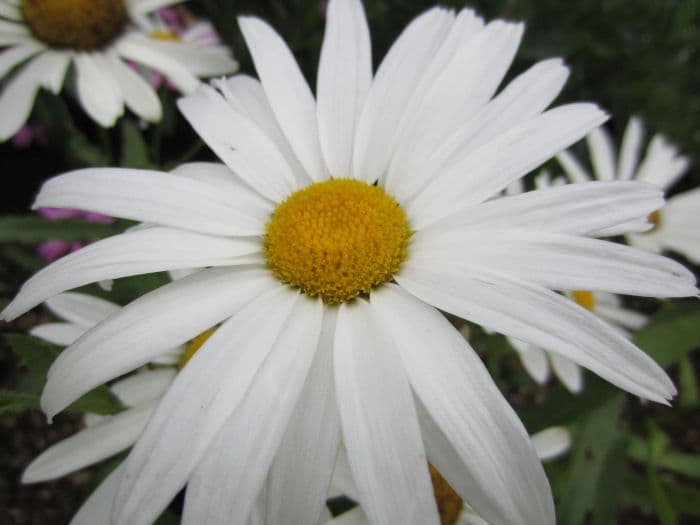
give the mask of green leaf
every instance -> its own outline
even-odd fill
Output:
[[[121,126],[122,147],[121,148],[121,166],[133,168],[157,168],[149,159],[148,148],[143,136],[136,123],[130,119],[122,119]]]
[[[34,408],[39,406],[39,397],[49,368],[60,352],[58,347],[31,336],[20,334],[6,334],[5,337],[11,347],[19,356],[28,369],[31,381],[24,380],[22,392],[12,392],[26,401],[32,403],[28,408]],[[116,414],[125,408],[119,400],[106,386],[102,385],[90,391],[70,405],[66,410],[73,411],[88,412],[105,415]]]
[[[671,507],[679,514],[691,516],[700,517],[700,491],[696,488],[686,485],[681,485],[670,480],[665,480],[661,479],[660,485],[666,496]],[[624,503],[633,504],[643,508],[648,508],[653,499],[647,479],[639,475],[630,475],[626,481],[622,494],[622,500]]]
[[[673,508],[663,488],[657,473],[657,467],[658,461],[664,452],[668,443],[668,438],[651,420],[647,420],[647,425],[649,429],[648,445],[647,476],[652,497],[659,518],[664,525],[678,525]]]
[[[40,217],[30,216],[6,216],[0,218],[0,243],[16,242],[21,243],[35,243],[55,239],[74,241],[99,239],[119,233],[125,228],[119,224],[109,224],[93,223],[82,220],[67,219],[63,220],[47,220]]]
[[[636,333],[634,340],[637,345],[648,353],[657,363],[666,368],[676,363],[684,356],[694,349],[700,347],[700,305],[695,301],[691,303],[676,303],[668,305],[652,318],[646,326]]]
[[[681,408],[688,409],[696,407],[700,402],[700,394],[695,370],[689,356],[685,354],[679,362],[679,405]]]
[[[21,412],[28,409],[36,408],[38,405],[38,396],[27,393],[4,390],[0,392],[0,414]]]
[[[656,460],[656,464],[657,468],[668,470],[685,476],[700,479],[700,455],[683,453],[678,451],[666,448]],[[628,453],[630,459],[639,463],[646,464],[648,459],[648,445],[646,441],[636,437],[631,439],[629,446]]]
[[[626,435],[617,422],[624,402],[624,396],[620,394],[590,414],[582,423],[582,427],[575,441],[572,460],[566,481],[561,493],[561,501],[558,511],[559,523],[563,525],[577,525],[582,524],[587,515],[591,515],[594,523],[604,523],[609,516],[613,515],[617,507],[617,497],[621,485],[624,469],[624,463],[619,461],[620,451],[626,447]]]

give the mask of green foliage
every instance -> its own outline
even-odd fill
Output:
[[[7,216],[0,218],[0,243],[10,243],[35,244],[39,242],[55,239],[61,239],[69,241],[78,241],[95,240],[120,233],[124,228],[122,224],[109,224],[93,223],[82,220],[69,219],[53,220],[47,220],[37,216]]]

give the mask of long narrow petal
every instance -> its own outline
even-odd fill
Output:
[[[597,179],[604,181],[610,181],[615,179],[615,169],[616,165],[615,152],[615,146],[612,139],[606,130],[602,127],[593,130],[587,135],[586,140],[588,144],[594,173]]]
[[[147,81],[135,71],[127,66],[115,53],[110,53],[106,55],[107,64],[110,69],[112,77],[119,87],[126,105],[133,112],[140,117],[150,122],[159,122],[162,116],[162,109],[160,101],[155,91]]]
[[[538,347],[524,342],[514,338],[508,338],[508,341],[518,354],[521,363],[528,374],[534,380],[539,384],[543,384],[550,378],[550,369],[549,360],[545,351]]]
[[[103,127],[112,127],[116,121],[123,113],[124,107],[121,92],[117,86],[107,63],[99,53],[77,53],[74,59],[76,70],[76,83],[78,95],[83,108],[90,116],[94,120]]]
[[[539,346],[553,353],[558,353],[587,368],[619,387],[641,397],[665,404],[677,391],[665,372],[647,355],[599,318],[567,298],[549,290],[500,275],[496,276],[486,271],[471,271],[467,274],[460,268],[443,265],[426,268],[406,264],[395,278],[402,286],[421,299],[436,307],[505,334]]]
[[[322,156],[320,147],[316,114],[316,104],[310,89],[299,68],[291,52],[282,39],[270,26],[261,20],[253,17],[239,17],[239,24],[267,97],[280,125],[293,149],[312,180],[319,181],[327,179],[327,171]]]
[[[337,396],[344,441],[358,490],[361,505],[373,524],[414,524],[426,525],[439,523],[428,472],[428,468],[410,388],[399,355],[392,341],[371,314],[372,308],[359,299],[354,305],[342,304],[338,315],[334,346],[334,361]]]
[[[620,227],[649,214],[663,205],[663,193],[651,185],[634,182],[596,182],[557,186],[492,200],[457,213],[425,229],[425,233],[469,227],[497,229],[515,224],[522,228],[580,235],[592,235],[605,229]]]
[[[162,400],[141,437],[126,460],[126,466],[113,511],[113,523],[120,525],[144,525],[152,523],[169,502],[184,485],[229,417],[244,398],[279,335],[289,321],[290,313],[301,296],[275,283],[268,286],[267,290],[219,327],[181,371]],[[272,383],[269,387],[274,392],[278,387]]]
[[[406,209],[414,228],[418,229],[469,206],[485,201],[503,189],[514,180],[522,176],[585,135],[589,130],[605,121],[607,116],[594,104],[571,104],[555,108],[517,126],[450,165],[421,192]]]
[[[454,20],[454,15],[445,9],[433,8],[413,20],[401,34],[383,60],[377,71],[356,128],[353,158],[353,169],[355,178],[369,182],[376,181],[386,169],[394,151],[399,129],[399,125],[407,104],[411,97],[425,70],[430,64],[445,38]]]
[[[34,203],[33,208],[48,207],[74,208],[103,214],[217,235],[261,235],[273,205],[262,200],[259,195],[238,185],[235,189],[224,185],[213,185],[161,172],[120,168],[85,168],[55,177],[44,183]]]
[[[204,46],[182,40],[178,41],[165,41],[151,38],[150,47],[162,55],[176,61],[193,74],[199,77],[209,77],[233,73],[238,69],[238,63],[231,57],[228,48],[217,46]]]
[[[165,392],[174,379],[176,372],[175,368],[167,368],[149,370],[134,374],[112,384],[109,388],[119,399],[123,403],[127,406],[133,407],[142,405],[149,402],[160,398]]]
[[[585,182],[589,182],[594,179],[591,176],[583,167],[573,154],[568,151],[561,151],[556,157],[556,158],[570,181],[576,183]]]
[[[69,525],[109,525],[112,506],[119,482],[123,472],[123,462],[109,474],[92,493],[73,517]]]
[[[618,163],[616,177],[619,180],[628,180],[632,178],[638,163],[644,135],[644,128],[641,119],[637,117],[632,117],[629,121],[624,134],[621,147],[620,156]]]
[[[573,393],[578,393],[582,391],[583,387],[583,371],[577,364],[566,358],[557,354],[553,354],[550,356],[553,372],[559,378],[567,389]]]
[[[165,227],[154,227],[146,229],[131,231],[95,242],[58,260],[36,273],[24,284],[11,304],[7,306],[2,316],[15,317],[54,295],[81,286],[103,280],[183,268],[218,266],[229,266],[259,262],[260,242],[253,239],[217,237]]]
[[[470,505],[489,522],[503,524],[546,524],[555,522],[553,501],[546,477],[525,429],[494,383],[482,362],[466,341],[441,313],[394,285],[387,285],[372,295],[372,305],[391,335],[399,351],[411,385],[434,420],[455,448],[470,475],[464,482],[470,485],[469,494],[464,494]]]
[[[86,328],[90,328],[107,317],[120,309],[118,305],[104,299],[87,294],[70,292],[60,294],[47,300],[46,303],[47,308],[60,318],[77,324]]]
[[[29,330],[29,334],[44,340],[50,343],[62,346],[68,346],[74,342],[88,330],[85,327],[71,323],[61,323],[47,323],[38,325]]]
[[[337,456],[340,438],[340,425],[333,379],[333,341],[335,329],[336,309],[328,308],[324,314],[323,325],[316,354],[300,397],[270,471],[266,491],[266,518],[268,523],[318,523],[327,495]]]
[[[254,379],[246,395],[221,429],[188,481],[183,518],[183,522],[231,525],[246,525],[256,497],[262,487],[299,398],[317,348],[323,317],[323,305],[321,300],[303,298],[296,303],[288,321]],[[292,516],[285,516],[280,522],[272,520],[268,523],[316,523],[314,521],[293,521]],[[309,483],[320,486],[324,497],[327,486],[322,479],[309,479]],[[318,436],[305,436],[318,445]],[[320,514],[321,506],[309,510]],[[299,478],[288,480],[292,483],[303,482]],[[294,471],[289,476],[294,477]]]
[[[363,8],[360,0],[334,0],[329,3],[326,16],[326,26],[318,71],[317,88],[317,100],[318,126],[322,151],[331,175],[336,178],[351,178],[351,166],[355,129],[372,81],[372,67],[370,37]]]
[[[110,317],[62,352],[50,368],[42,397],[42,408],[50,418],[90,389],[151,361],[168,349],[183,343],[230,316],[263,290],[274,284],[267,271],[255,268],[236,270],[223,268],[205,270],[169,284],[141,297]],[[178,315],[174,319],[172,311],[177,311]]]
[[[219,93],[209,86],[201,85],[195,92],[179,100],[178,106],[185,117],[203,139],[219,157],[225,163],[239,176],[264,196],[276,202],[284,200],[295,188],[294,177],[286,161],[277,148],[275,144],[254,122],[235,110]]]
[[[17,65],[46,48],[42,43],[32,41],[30,42],[9,48],[0,53],[0,78],[4,76]]]
[[[671,259],[612,242],[564,234],[503,228],[505,229],[475,229],[455,231],[434,236],[415,234],[412,243],[411,263],[418,263],[424,265],[429,261],[456,268],[486,268],[552,289],[605,291],[623,294],[656,297],[683,297],[697,295],[695,275],[684,266]]]
[[[33,483],[57,478],[85,467],[109,457],[125,449],[134,443],[143,430],[156,404],[152,402],[136,408],[132,408],[104,420],[98,424],[85,428],[72,436],[59,442],[42,452],[25,470],[22,477],[22,483]]]

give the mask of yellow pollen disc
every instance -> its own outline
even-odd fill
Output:
[[[571,294],[572,298],[576,303],[590,311],[593,311],[596,305],[595,298],[592,292],[588,291],[573,291]]]
[[[293,194],[276,208],[266,228],[264,247],[268,266],[279,280],[293,287],[297,287],[310,296],[320,296],[325,303],[331,304],[344,302],[390,280],[405,259],[411,232],[406,216],[396,201],[379,187],[348,179],[335,179],[313,184]]]
[[[94,50],[104,47],[121,34],[128,20],[127,11],[123,0],[23,0],[21,6],[22,14],[28,26],[37,38],[53,47],[69,48],[80,50]]]
[[[171,32],[163,30],[155,30],[150,33],[151,38],[158,40],[165,41],[179,42],[181,40],[179,36]]]
[[[648,222],[652,224],[653,228],[648,231],[653,231],[655,230],[660,226],[661,222],[661,215],[660,210],[656,210],[649,214],[648,219],[647,217]]]
[[[438,471],[430,464],[428,464],[435,498],[437,504],[441,522],[441,525],[456,525],[463,507],[463,502],[460,497]]]
[[[215,326],[201,333],[189,342],[183,355],[182,355],[178,364],[178,370],[181,370],[189,361],[215,331],[218,327]]]

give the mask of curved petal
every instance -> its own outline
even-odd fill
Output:
[[[53,178],[44,183],[33,205],[33,209],[44,207],[73,208],[150,223],[176,227],[216,235],[238,236],[261,235],[273,206],[251,190],[245,191],[240,186],[233,192],[231,187],[196,181],[162,172],[121,168],[87,168],[70,172]]]
[[[286,137],[311,179],[315,181],[325,180],[328,176],[321,152],[316,115],[316,104],[312,94],[292,54],[280,36],[265,22],[254,17],[238,17],[239,25],[251,55],[263,87],[273,111]]]
[[[531,436],[531,440],[539,458],[543,461],[548,461],[560,456],[569,450],[572,442],[571,435],[565,427],[557,426],[559,427],[550,427]]]
[[[74,435],[55,444],[47,449],[31,462],[24,472],[22,478],[22,483],[32,483],[54,479],[83,468],[113,455],[125,449],[133,444],[141,433],[155,407],[155,403],[150,403],[139,407],[130,409],[105,419],[98,424],[85,428]]]
[[[122,94],[126,106],[137,115],[147,121],[152,122],[159,122],[162,116],[162,109],[160,101],[156,93],[149,83],[141,76],[132,69],[126,66],[118,56],[112,52],[106,55],[106,63],[110,70],[112,77],[118,86]]]
[[[0,53],[0,78],[2,78],[17,65],[45,49],[45,46],[38,42],[32,41],[9,48]]]
[[[107,317],[120,309],[120,306],[104,299],[90,295],[81,293],[68,292],[54,296],[47,300],[45,304],[49,310],[60,318],[86,328],[90,328]]]
[[[553,500],[545,474],[522,424],[496,386],[482,362],[466,341],[441,313],[394,285],[387,285],[372,294],[372,305],[391,335],[399,351],[411,385],[432,418],[455,449],[466,468],[467,478],[461,481],[470,488],[463,496],[476,511],[488,521],[501,524],[555,524]]]
[[[321,148],[331,175],[336,178],[348,178],[352,177],[351,166],[355,129],[372,81],[372,63],[370,37],[364,11],[360,0],[332,0],[328,5],[326,16],[326,25],[317,78],[317,108],[318,126]]]
[[[641,397],[665,404],[677,391],[665,372],[652,359],[603,321],[565,297],[544,288],[501,275],[495,275],[485,270],[471,270],[466,275],[463,269],[446,265],[432,264],[430,268],[412,265],[409,260],[395,278],[399,284],[418,297],[440,309],[543,348],[550,352],[560,354],[585,367],[621,388]]]
[[[629,180],[634,176],[639,160],[640,153],[644,136],[644,129],[642,120],[636,116],[629,119],[622,141],[620,156],[617,169],[616,178],[619,180]]]
[[[561,151],[556,157],[556,158],[569,180],[574,183],[589,182],[593,180],[590,174],[586,171],[573,154],[568,151]]]
[[[34,274],[22,287],[16,297],[3,312],[2,316],[15,317],[37,305],[49,297],[74,288],[103,280],[181,268],[220,266],[232,266],[260,261],[261,243],[255,239],[217,237],[163,227],[154,227],[146,229],[131,231],[104,239],[88,245],[76,252],[70,253]]]
[[[587,135],[586,140],[590,151],[594,174],[598,180],[607,181],[611,181],[615,179],[615,168],[616,164],[615,153],[615,146],[611,137],[605,128],[601,127],[593,130]]]
[[[29,334],[56,345],[67,346],[71,344],[86,332],[87,328],[71,323],[44,323],[36,326],[29,330]]]
[[[430,525],[439,523],[416,413],[408,381],[394,344],[372,315],[372,308],[361,299],[353,303],[342,303],[338,316],[334,345],[334,360],[336,389],[344,442],[362,506],[372,523]]]
[[[300,397],[269,473],[266,491],[266,518],[268,523],[295,523],[312,524],[317,523],[324,508],[340,442],[340,426],[333,379],[333,342],[337,309],[326,308],[316,354]]]
[[[272,140],[252,121],[226,103],[223,97],[209,86],[201,85],[195,92],[178,100],[178,107],[188,121],[221,160],[249,185],[261,194],[275,202],[282,202],[295,188],[295,181],[292,171]]]
[[[394,151],[400,125],[406,106],[429,65],[445,39],[454,21],[454,16],[450,11],[440,8],[433,8],[413,20],[404,30],[388,52],[377,71],[367,96],[363,110],[356,126],[352,166],[355,178],[369,182],[377,181],[387,167]]]
[[[569,391],[575,394],[579,393],[583,390],[584,382],[583,373],[581,369],[577,364],[566,358],[556,354],[551,354],[550,357],[554,373],[562,382]]]
[[[280,285],[268,283],[267,289],[218,328],[180,372],[157,408],[144,432],[127,459],[125,471],[115,502],[112,519],[115,524],[144,525],[152,523],[182,487],[200,462],[228,419],[245,396],[282,331],[288,324],[292,309],[301,296]]]
[[[508,341],[518,354],[522,365],[530,377],[539,384],[543,384],[550,378],[550,370],[549,361],[546,353],[539,347],[526,343],[515,338],[508,338]]]
[[[486,200],[502,190],[515,179],[519,178],[585,135],[589,130],[605,121],[608,116],[593,104],[568,104],[548,111],[516,126],[462,158],[453,162],[436,178],[407,206],[406,211],[414,228],[419,229],[451,214]]]
[[[41,402],[42,407],[49,419],[90,389],[151,361],[168,349],[183,343],[232,315],[255,296],[276,283],[265,270],[256,268],[236,270],[224,268],[205,270],[169,284],[139,298],[101,323],[60,354],[49,370]],[[173,318],[172,311],[178,311],[177,317]]]
[[[69,525],[110,525],[110,517],[112,506],[118,485],[123,472],[123,464],[121,464],[112,471],[92,493],[73,517]]]
[[[188,481],[183,518],[184,523],[203,523],[237,525],[246,525],[254,502],[264,482],[299,398],[316,351],[321,330],[324,306],[321,300],[302,297],[295,305],[284,328],[280,331],[277,340],[257,373],[244,397],[209,446],[206,453]],[[294,522],[290,516],[285,516],[281,522],[276,522],[267,514],[268,523],[313,523],[317,520]],[[309,479],[310,483],[322,489],[321,494],[325,496],[327,486],[322,479]],[[318,507],[309,511],[319,514],[323,503],[322,499]],[[312,436],[312,443],[318,444],[318,436]],[[300,483],[303,479],[293,479],[291,483]]]
[[[112,384],[109,388],[119,399],[125,406],[136,407],[160,398],[165,392],[174,379],[177,371],[173,368],[162,368],[144,371],[134,374]]]
[[[106,60],[100,53],[82,53],[75,54],[74,60],[76,71],[76,83],[78,95],[83,108],[101,127],[112,127],[118,118],[122,116],[124,110],[123,97]]]

